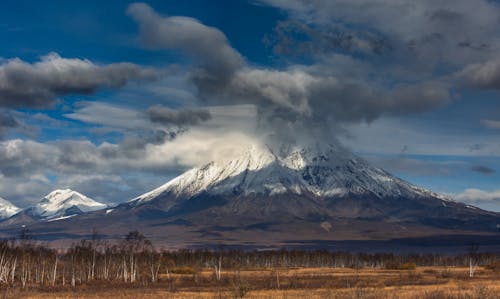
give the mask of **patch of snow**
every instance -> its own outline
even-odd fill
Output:
[[[474,206],[468,205],[466,205],[466,208],[477,210],[478,208]]]
[[[63,216],[55,218],[50,218],[52,219],[47,220],[47,222],[51,222],[61,220],[70,218],[75,216],[78,214],[72,214],[74,215]]]

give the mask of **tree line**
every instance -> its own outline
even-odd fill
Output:
[[[91,238],[79,241],[65,250],[56,250],[33,240],[27,231],[23,231],[19,238],[0,241],[0,284],[16,285],[24,288],[35,285],[44,286],[69,285],[74,287],[78,285],[101,281],[128,283],[157,283],[160,279],[169,279],[173,273],[194,274],[202,269],[212,269],[214,280],[221,280],[224,271],[233,271],[254,268],[262,268],[275,269],[304,267],[309,268],[323,267],[346,268],[376,268],[399,269],[404,265],[413,264],[417,266],[469,266],[473,258],[475,265],[487,265],[497,263],[500,259],[500,253],[470,253],[459,255],[425,254],[359,253],[337,252],[322,250],[309,251],[305,250],[278,250],[250,251],[226,249],[222,246],[217,250],[199,249],[185,249],[172,251],[156,248],[144,235],[137,231],[128,232],[120,242],[113,244],[99,239],[99,235],[94,231]]]

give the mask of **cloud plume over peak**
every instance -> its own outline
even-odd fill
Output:
[[[141,39],[145,46],[166,49],[181,50],[193,56],[194,66],[189,76],[196,87],[200,97],[207,105],[253,104],[257,106],[262,120],[279,118],[293,122],[297,125],[303,123],[341,124],[347,122],[369,122],[383,115],[395,115],[419,113],[441,107],[451,100],[446,83],[419,81],[407,82],[387,87],[381,82],[368,79],[367,74],[360,72],[362,76],[350,76],[348,71],[353,65],[365,67],[354,59],[342,66],[325,64],[321,60],[311,65],[298,64],[279,69],[255,67],[247,64],[237,50],[231,47],[225,35],[217,29],[201,24],[197,19],[160,15],[148,5],[143,3],[130,4],[127,12],[139,25]]]

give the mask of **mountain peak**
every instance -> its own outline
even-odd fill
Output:
[[[188,198],[204,193],[212,195],[246,195],[255,194],[272,196],[285,193],[318,197],[337,197],[367,195],[378,197],[409,197],[428,196],[439,197],[438,195],[422,188],[417,187],[391,175],[383,170],[372,166],[362,159],[357,157],[339,144],[334,143],[326,144],[319,143],[303,146],[283,143],[275,146],[261,145],[253,145],[242,150],[239,155],[230,159],[218,161],[213,161],[201,167],[192,169],[177,177],[156,189],[132,200],[137,204],[151,200],[161,195]]]
[[[32,207],[31,211],[33,215],[41,218],[52,219],[58,217],[66,216],[92,211],[103,209],[107,207],[107,205],[96,201],[76,191],[69,189],[58,189],[51,192],[42,199],[39,203]]]
[[[5,219],[10,217],[16,214],[22,210],[16,206],[9,201],[4,199],[0,197],[0,219]]]
[[[86,196],[76,191],[69,189],[56,189],[46,195],[42,201],[55,202],[63,200],[67,200],[74,196],[77,197],[86,198]]]

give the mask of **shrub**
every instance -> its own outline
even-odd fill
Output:
[[[440,271],[439,276],[439,277],[444,278],[452,278],[453,274],[452,276],[452,271],[450,269],[446,268],[444,270]]]
[[[485,268],[493,271],[494,272],[500,272],[500,261],[495,261],[487,265],[485,265]]]
[[[400,265],[399,269],[404,270],[415,270],[416,268],[416,264],[412,262],[406,262],[408,263],[403,263],[405,264]]]
[[[232,288],[233,298],[244,298],[247,294],[250,289],[249,285],[247,283],[241,282],[233,282],[232,284]]]
[[[416,264],[412,262],[403,263],[403,264],[394,261],[390,261],[385,263],[385,268],[391,270],[415,270],[416,268]]]
[[[438,274],[438,271],[434,269],[425,269],[423,272],[426,274],[434,274],[434,275]]]
[[[385,269],[392,270],[396,270],[400,268],[400,264],[398,262],[392,261],[387,261],[385,264]]]
[[[175,268],[171,270],[171,273],[176,274],[196,274],[196,272],[193,268],[189,267],[182,267],[180,268]]]

